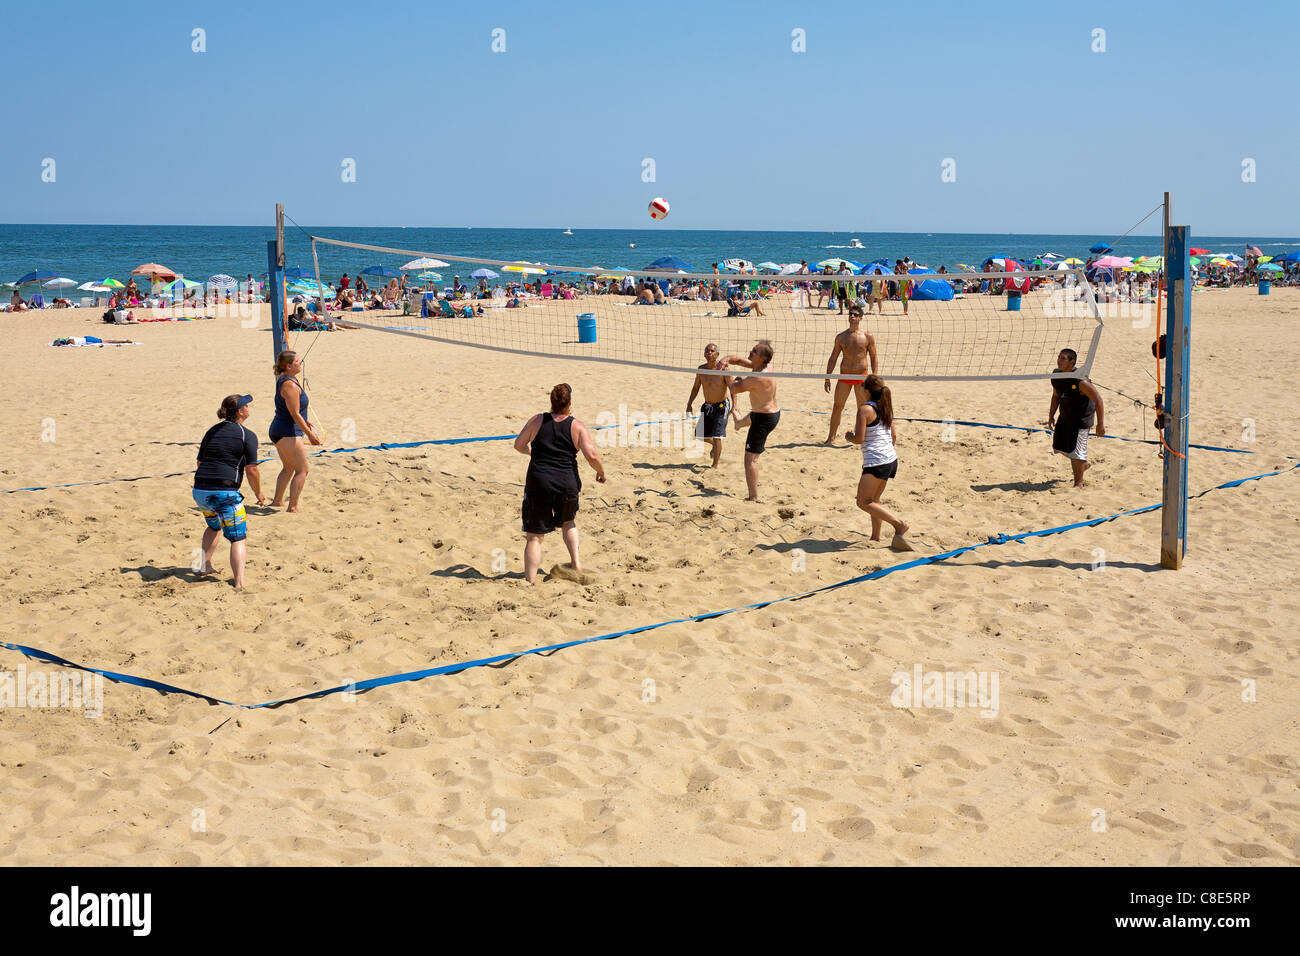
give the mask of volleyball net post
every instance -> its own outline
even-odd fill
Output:
[[[1166,338],[1164,387],[1165,433],[1164,437],[1161,566],[1170,569],[1180,569],[1186,550],[1187,518],[1187,457],[1189,445],[1188,426],[1190,370],[1190,330],[1192,287],[1188,226],[1170,226],[1167,233],[1165,266],[1168,285],[1166,308]]]
[[[285,294],[284,276],[285,264],[284,241],[284,217],[283,204],[276,204],[276,239],[268,241],[268,268],[267,281],[270,294],[273,354],[276,358],[286,348],[285,329]]]

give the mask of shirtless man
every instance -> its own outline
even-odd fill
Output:
[[[756,375],[736,379],[729,385],[733,398],[741,392],[750,392],[751,412],[741,419],[732,411],[737,430],[749,428],[744,463],[748,494],[746,501],[758,502],[757,458],[764,452],[766,439],[779,422],[781,409],[777,400],[775,379],[769,376]],[[769,340],[759,340],[746,357],[728,355],[719,366],[724,369],[735,363],[756,372],[769,371],[774,352]]]
[[[879,374],[877,351],[873,334],[859,329],[863,314],[862,306],[855,302],[849,309],[848,318],[849,327],[836,336],[832,353],[827,364],[827,375],[834,374],[836,359],[840,359],[840,374],[862,373],[860,378],[840,379],[835,384],[834,399],[826,445],[834,445],[844,405],[851,391],[856,398],[855,409],[867,401],[863,385],[868,371],[868,359],[871,374]],[[825,392],[831,392],[831,380],[829,376],[824,382]]]
[[[712,467],[717,469],[722,451],[722,441],[726,436],[726,425],[732,409],[732,402],[729,392],[732,377],[727,375],[705,375],[697,373],[689,398],[686,411],[689,416],[697,395],[702,388],[704,400],[695,434],[695,438],[711,442]],[[698,368],[714,370],[720,369],[718,346],[709,342],[704,351],[706,362]]]

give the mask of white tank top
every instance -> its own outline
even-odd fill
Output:
[[[868,468],[891,463],[898,459],[892,440],[890,427],[883,424],[879,416],[879,409],[873,401],[866,404],[876,410],[877,416],[876,422],[865,429],[862,444],[863,466]]]

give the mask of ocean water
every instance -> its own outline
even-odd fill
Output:
[[[701,272],[711,271],[712,264],[734,256],[756,262],[816,261],[841,256],[860,262],[907,257],[934,268],[962,263],[977,265],[987,257],[1004,254],[1024,260],[1044,252],[1087,258],[1087,248],[1100,240],[1115,244],[1119,255],[1160,254],[1158,236],[1130,236],[1116,243],[1110,236],[730,231],[678,230],[659,227],[642,230],[576,230],[568,237],[559,229],[475,229],[308,227],[313,234],[368,244],[431,253],[506,260],[524,259],[563,265],[641,268],[662,255],[676,255]],[[267,272],[266,242],[275,238],[272,226],[0,225],[0,281],[11,281],[34,269],[46,269],[80,282],[111,277],[125,280],[131,269],[145,262],[157,262],[197,281],[222,272],[238,279]],[[322,276],[329,282],[375,264],[396,268],[413,257],[320,246]],[[1193,235],[1192,245],[1241,255],[1246,244],[1259,245],[1267,255],[1300,249],[1300,237],[1204,237]],[[286,265],[312,268],[310,245],[303,231],[286,225]],[[466,277],[474,266],[441,270],[449,280],[454,272]],[[855,236],[866,248],[849,249],[849,240]]]

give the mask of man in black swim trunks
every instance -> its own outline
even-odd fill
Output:
[[[769,376],[755,375],[735,379],[730,387],[733,398],[743,391],[750,394],[751,412],[741,419],[732,411],[737,430],[749,428],[744,459],[748,496],[745,500],[758,502],[757,459],[765,450],[766,439],[780,421],[780,408],[776,393],[776,380]],[[720,365],[724,369],[734,363],[758,372],[769,370],[775,352],[768,340],[759,340],[746,357],[728,355]]]
[[[1087,459],[1087,450],[1089,431],[1095,421],[1097,435],[1104,438],[1104,404],[1099,392],[1088,379],[1081,377],[1073,378],[1057,377],[1052,379],[1053,395],[1049,411],[1048,428],[1053,430],[1053,450],[1070,458],[1075,488],[1084,487],[1084,474],[1091,464]],[[1068,348],[1059,352],[1057,372],[1074,372],[1078,353]],[[1060,422],[1055,421],[1059,408]]]
[[[698,393],[703,389],[704,401],[695,434],[695,438],[711,442],[712,468],[718,467],[722,451],[722,440],[726,438],[726,425],[732,409],[729,387],[732,377],[727,375],[697,374],[687,404],[687,415],[692,414],[692,407]],[[720,370],[718,346],[709,342],[704,351],[706,361],[699,369]]]

